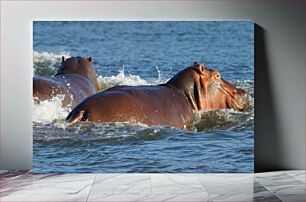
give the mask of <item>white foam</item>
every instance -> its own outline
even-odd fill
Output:
[[[65,108],[62,107],[62,100],[64,99],[64,95],[58,95],[49,100],[42,101],[38,104],[34,104],[34,99],[33,102],[33,108],[32,121],[39,123],[45,123],[43,124],[52,123],[56,120],[64,120],[68,114],[71,110],[69,107]]]
[[[98,79],[99,89],[102,90],[115,86],[120,85],[127,85],[131,86],[144,85],[149,85],[151,84],[147,81],[141,78],[139,77],[141,76],[136,75],[128,74],[130,75],[125,75],[124,67],[123,67],[116,76],[112,76],[108,77],[107,76],[103,77],[104,76],[99,75],[97,79]]]
[[[158,74],[158,78],[150,81],[144,79],[137,75],[133,75],[130,73],[126,74],[123,66],[121,70],[120,69],[118,74],[113,76],[104,76],[100,75],[97,77],[99,85],[100,91],[117,85],[127,85],[131,86],[144,85],[154,85],[163,83],[168,80],[161,77],[161,73],[157,65],[156,70]],[[69,53],[62,52],[62,53],[43,52],[33,51],[33,61],[34,63],[33,72],[35,76],[51,76],[55,74],[59,67],[61,63],[61,57],[64,55],[70,58]],[[71,84],[67,83],[67,87]]]
[[[51,76],[55,74],[61,63],[61,59],[64,55],[70,58],[69,53],[61,52],[63,53],[54,53],[42,52],[34,51],[33,54],[33,63],[34,65],[33,70],[33,74],[36,76]]]
[[[194,126],[196,130],[200,131],[209,130],[221,129],[232,130],[236,130],[234,131],[249,129],[253,128],[254,118],[254,111],[253,107],[251,107],[246,111],[242,112],[231,109],[206,110],[202,110],[197,112],[193,114],[193,126]]]
[[[156,70],[158,74],[158,79],[146,80],[137,75],[134,75],[130,73],[128,74],[125,73],[124,65],[121,70],[119,70],[118,74],[114,76],[102,76],[100,75],[97,77],[100,91],[104,90],[111,87],[119,85],[135,86],[144,85],[156,85],[160,84],[165,83],[168,79],[162,77],[159,69],[157,65],[156,68]]]

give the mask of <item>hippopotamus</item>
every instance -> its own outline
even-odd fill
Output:
[[[192,124],[193,113],[200,110],[219,109],[224,109],[229,108],[240,111],[246,109],[248,102],[248,95],[245,90],[237,88],[226,80],[222,79],[220,73],[215,70],[206,68],[203,64],[199,64],[196,62],[191,66],[186,68],[177,74],[166,83],[155,86],[116,86],[91,96],[85,99],[72,110],[65,120],[70,124],[82,121],[103,122],[138,122],[150,125],[165,125],[172,126],[183,129],[189,128]]]
[[[84,58],[79,56],[75,57],[67,58],[63,55],[61,65],[58,70],[56,74],[52,77],[33,77],[33,98],[36,104],[45,100],[49,100],[58,95],[64,95],[62,102],[62,107],[66,108],[67,107],[72,108],[79,104],[81,100],[98,92],[98,83],[95,70],[92,64],[92,57]]]

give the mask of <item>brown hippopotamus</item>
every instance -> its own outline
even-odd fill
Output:
[[[81,121],[106,122],[125,122],[134,121],[144,123],[150,125],[167,125],[179,128],[185,128],[191,126],[192,122],[193,113],[200,110],[232,108],[236,110],[243,110],[247,107],[248,101],[248,94],[243,90],[238,88],[221,78],[220,73],[214,70],[205,68],[203,64],[199,64],[195,62],[194,65],[183,70],[166,83],[156,86],[116,86],[94,95],[87,98],[72,110],[65,120],[69,123],[73,123]]]
[[[72,57],[67,59],[63,55],[61,65],[56,74],[52,77],[33,77],[33,96],[35,103],[39,103],[40,101],[52,99],[52,97],[59,95],[64,95],[64,99],[62,101],[62,107],[75,107],[80,101],[89,96],[97,93],[98,89],[98,83],[95,70],[92,65],[92,58]]]

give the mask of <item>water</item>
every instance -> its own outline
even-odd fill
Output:
[[[218,70],[223,78],[248,91],[250,104],[246,112],[236,112],[232,110],[219,110],[194,113],[194,120],[193,129],[189,131],[182,130],[167,126],[149,126],[139,123],[80,123],[69,127],[63,122],[70,109],[61,109],[60,96],[33,107],[33,171],[38,173],[51,172],[79,172],[124,173],[134,172],[141,173],[164,172],[188,173],[227,172],[253,172],[254,168],[254,42],[253,34],[254,28],[251,22],[91,22],[34,22],[34,63],[33,70],[35,75],[41,75],[50,76],[54,74],[60,63],[62,55],[73,56],[93,57],[93,63],[98,75],[100,90],[120,84],[129,85],[154,85],[166,82],[177,73],[194,62],[204,63],[206,67]]]

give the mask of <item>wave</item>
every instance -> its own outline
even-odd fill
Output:
[[[99,86],[99,90],[102,91],[108,88],[119,85],[137,86],[142,85],[156,85],[164,83],[168,80],[160,76],[159,70],[157,66],[156,69],[158,73],[158,78],[153,80],[146,80],[142,78],[138,75],[132,75],[131,73],[127,74],[125,72],[124,66],[120,69],[117,75],[113,76],[104,76],[104,77],[100,75],[97,77]]]
[[[88,141],[92,140],[99,141],[136,141],[140,140],[147,141],[151,141],[164,138],[171,127],[167,126],[149,126],[145,124],[134,122],[136,123],[124,122],[116,122],[112,123],[108,122],[102,123],[86,122],[82,122],[72,125],[68,127],[63,121],[59,121],[53,124],[34,123],[33,125],[35,128],[34,134],[35,140],[40,141],[56,141],[54,142],[60,141],[59,145],[63,139],[71,141],[74,141],[70,144],[77,144],[84,140]],[[178,129],[172,128],[176,130]]]
[[[64,99],[64,95],[58,95],[53,97],[51,98],[53,99],[49,100],[42,101],[39,103],[34,103],[34,98],[33,101],[32,122],[41,123],[47,124],[48,123],[52,123],[58,120],[64,120],[68,114],[71,110],[69,107],[65,108],[62,105],[62,100]]]
[[[254,130],[254,113],[252,108],[250,111],[242,112],[238,112],[232,109],[220,109],[218,110],[209,110],[201,111],[194,113],[193,120],[193,128],[197,131],[207,131],[218,130],[239,131]]]
[[[44,101],[37,104],[35,102],[33,109],[33,122],[42,123],[52,123],[58,120],[64,120],[70,111],[70,108],[63,108],[61,104],[62,96],[57,96],[49,100]],[[127,74],[123,66],[118,72],[118,74],[113,76],[104,76],[98,75],[97,78],[99,86],[99,91],[102,91],[108,88],[119,85],[128,85],[132,86],[143,85],[154,85],[166,82],[166,79],[161,77],[158,67],[155,68],[158,73],[158,78],[153,80],[146,80],[137,75]],[[54,53],[42,52],[34,51],[33,56],[33,70],[35,76],[51,76],[55,74],[61,62],[61,58],[64,54],[70,58],[69,53],[61,52],[63,53]]]
[[[107,76],[97,75],[97,78],[99,86],[99,90],[101,91],[114,86],[119,85],[130,85],[134,86],[141,85],[155,85],[163,83],[167,81],[167,79],[162,77],[161,76],[159,68],[156,65],[156,70],[158,74],[158,78],[150,80],[146,80],[137,75],[132,75],[130,72],[129,74],[125,73],[124,65],[118,72],[118,74],[114,76]],[[33,54],[33,72],[35,76],[53,76],[57,71],[61,63],[61,59],[63,55],[68,56],[66,57],[71,57],[69,53],[65,52],[57,53],[42,52],[34,51]]]
[[[54,75],[57,71],[61,63],[62,56],[66,55],[64,56],[70,57],[70,54],[68,53],[63,52],[59,53],[54,53],[42,52],[34,51],[33,54],[33,75],[38,76],[50,76]]]

